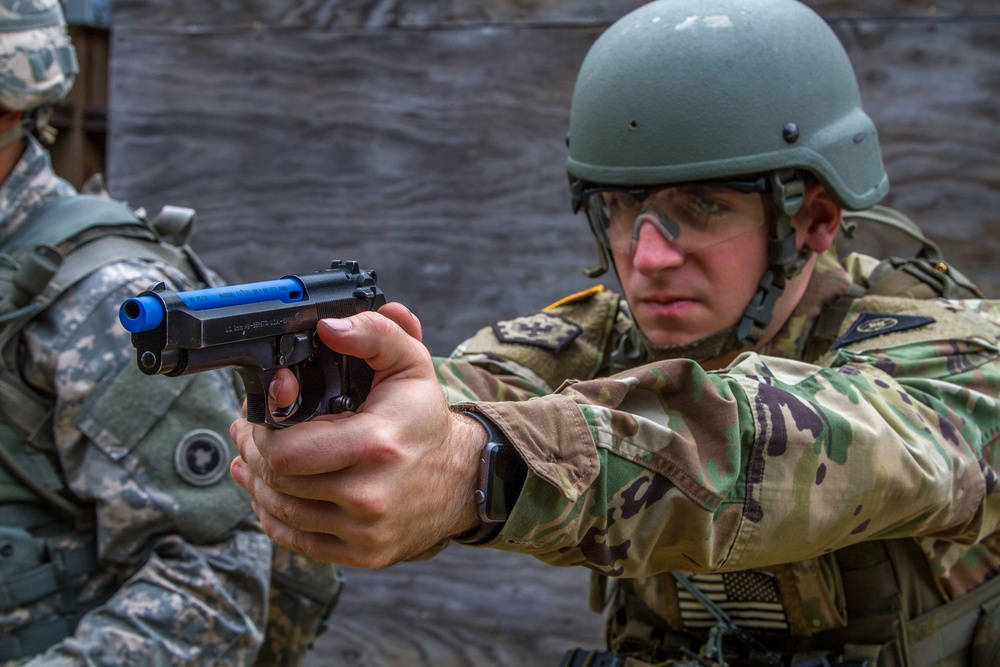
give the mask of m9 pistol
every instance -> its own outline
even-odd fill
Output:
[[[119,321],[130,333],[140,371],[147,375],[177,376],[226,368],[236,368],[247,392],[247,419],[276,428],[288,426],[322,415],[357,410],[369,393],[375,372],[363,360],[334,352],[320,341],[315,330],[319,319],[345,317],[368,310],[376,310],[386,302],[373,271],[360,269],[358,262],[334,260],[328,270],[285,276],[276,280],[179,292],[170,291],[159,281],[143,292],[121,303]],[[298,403],[272,414],[267,405],[267,389],[277,370],[288,367],[297,377],[300,389]]]

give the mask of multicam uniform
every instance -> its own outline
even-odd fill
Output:
[[[526,553],[557,566],[584,565],[596,571],[592,606],[607,606],[609,648],[648,662],[669,661],[696,653],[719,621],[704,600],[750,634],[752,649],[730,636],[723,642],[730,664],[773,664],[763,645],[789,665],[818,657],[868,659],[870,665],[992,664],[999,650],[996,590],[946,619],[931,615],[907,627],[908,639],[894,643],[896,626],[948,600],[957,599],[1000,573],[1000,499],[995,471],[1000,463],[1000,306],[987,300],[957,301],[867,295],[852,301],[822,346],[815,345],[828,308],[855,283],[863,286],[873,263],[854,255],[842,265],[831,250],[821,256],[807,294],[777,337],[758,352],[743,354],[723,370],[709,372],[692,360],[647,360],[623,300],[608,291],[594,291],[545,311],[485,328],[437,365],[452,404],[467,401],[499,426],[530,466],[523,492],[493,547]],[[970,662],[968,649],[978,622],[978,660]],[[693,592],[673,575],[687,572]],[[979,604],[994,613],[981,619]]]
[[[118,322],[118,305],[159,279],[175,290],[193,289],[192,279],[168,263],[132,259],[107,263],[72,287],[23,329],[19,369],[25,383],[53,406],[50,429],[41,429],[29,439],[36,457],[51,452],[49,470],[55,470],[87,518],[71,526],[43,502],[0,502],[0,561],[4,574],[0,590],[0,664],[56,665],[250,665],[259,653],[268,616],[268,597],[279,589],[271,586],[272,546],[250,510],[249,499],[228,475],[228,464],[237,453],[228,438],[228,427],[241,413],[230,374],[203,373],[181,378],[147,377],[138,371],[127,333]],[[0,240],[13,232],[44,202],[75,194],[73,187],[53,174],[47,152],[29,135],[22,158],[0,189]],[[264,652],[271,665],[296,663],[330,607],[340,579],[331,568],[290,557],[276,564],[294,579],[300,571],[316,590],[293,604],[316,605],[303,633],[283,628],[284,645],[272,645]],[[281,604],[271,605],[271,624],[282,625]],[[56,580],[56,592],[37,582],[41,572]],[[13,420],[7,393],[0,413]],[[288,608],[293,618],[304,609]]]

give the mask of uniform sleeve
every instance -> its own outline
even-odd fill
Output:
[[[556,566],[585,565],[614,576],[639,577],[669,571],[738,570],[801,561],[862,540],[922,535],[969,545],[996,531],[1000,510],[995,471],[998,463],[1000,373],[996,327],[972,316],[965,331],[934,333],[955,326],[956,313],[941,311],[939,324],[909,337],[881,336],[841,349],[822,365],[746,353],[724,372],[707,372],[692,361],[675,360],[646,365],[608,378],[566,383],[555,392],[516,403],[496,400],[483,393],[474,405],[504,431],[532,469],[513,512],[493,547],[528,553]]]
[[[227,436],[230,423],[240,415],[235,389],[228,373],[203,373],[178,378],[148,377],[138,371],[129,337],[116,318],[119,305],[158,278],[181,290],[180,276],[161,266],[162,276],[151,275],[150,267],[128,262],[107,266],[64,295],[29,338],[33,361],[28,379],[56,394],[54,433],[59,457],[70,489],[84,506],[95,507],[99,572],[88,585],[109,590],[111,598],[85,614],[74,633],[29,664],[52,666],[144,664],[249,665],[259,648],[266,619],[271,546],[250,510],[249,498],[228,476],[228,465],[237,452]]]

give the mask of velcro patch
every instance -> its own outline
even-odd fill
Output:
[[[209,486],[219,481],[228,470],[227,447],[221,436],[216,432],[206,429],[196,429],[186,434],[178,444],[175,453],[175,467],[178,474],[183,480],[194,486]]]
[[[533,314],[498,322],[493,325],[493,330],[498,340],[504,343],[524,344],[542,348],[557,354],[563,350],[582,333],[581,327],[562,317],[543,312],[538,312]]]
[[[844,335],[834,342],[830,349],[837,349],[856,342],[881,335],[925,326],[937,321],[930,317],[866,312],[861,314]]]

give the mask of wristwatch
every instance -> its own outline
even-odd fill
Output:
[[[481,452],[477,487],[473,496],[482,525],[474,531],[459,536],[454,540],[468,544],[482,543],[496,536],[502,528],[519,496],[527,476],[527,466],[516,449],[490,420],[477,412],[467,411],[462,413],[477,420],[487,431],[488,439]]]

